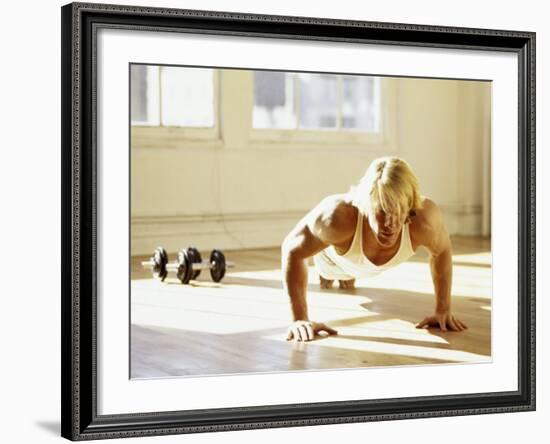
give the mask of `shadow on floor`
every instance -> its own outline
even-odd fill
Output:
[[[47,421],[43,420],[45,421],[36,421],[35,424],[40,428],[56,436],[61,436],[61,426],[60,422],[56,421]]]
[[[323,289],[317,284],[309,284],[307,290],[324,293],[366,297],[371,301],[360,305],[371,312],[381,313],[385,319],[392,319],[396,318],[416,325],[427,316],[432,314],[434,309],[434,298],[433,294],[406,291],[401,290],[361,287],[343,290],[336,287],[329,289]],[[490,299],[475,297],[460,297],[453,299],[453,313],[468,325],[469,320],[489,326],[491,322],[491,312],[481,307],[492,304]],[[268,288],[283,288],[281,282],[276,280],[242,277],[228,277],[226,282],[222,285],[241,285]],[[347,324],[343,321],[334,321],[333,325],[350,325],[365,322],[379,321],[380,317],[369,316],[364,318],[350,319]],[[431,332],[436,332],[440,329],[430,329]],[[440,332],[445,335],[449,334]]]

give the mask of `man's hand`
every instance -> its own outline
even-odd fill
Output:
[[[323,323],[321,323],[310,321],[298,320],[293,323],[289,328],[287,334],[287,340],[304,341],[309,341],[313,340],[316,334],[321,331],[324,331],[328,333],[328,335],[334,335],[338,334],[337,331]]]
[[[441,331],[447,331],[448,328],[453,331],[462,331],[468,328],[465,324],[453,315],[449,312],[437,313],[437,311],[434,315],[426,317],[423,321],[416,325],[416,328],[423,328],[426,326],[430,327],[434,326],[437,327],[438,325]]]

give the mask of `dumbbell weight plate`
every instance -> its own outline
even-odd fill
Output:
[[[214,249],[210,256],[210,262],[212,265],[210,271],[213,282],[220,282],[223,278],[225,274],[226,270],[226,262],[224,254],[219,250]]]
[[[202,258],[200,252],[194,247],[188,247],[187,251],[187,255],[191,263],[202,263]],[[197,269],[199,270],[193,270],[191,277],[191,279],[195,279],[200,275],[201,271],[201,269]]]
[[[154,278],[164,281],[167,275],[167,270],[166,266],[168,262],[168,258],[166,250],[162,247],[158,247],[154,250],[153,257],[153,263],[154,261],[152,272]]]
[[[181,282],[183,284],[188,284],[191,279],[192,273],[191,262],[186,250],[182,249],[178,254],[177,259],[177,263],[178,267],[177,272],[177,277]]]

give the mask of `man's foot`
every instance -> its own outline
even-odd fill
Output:
[[[328,280],[324,278],[321,276],[319,276],[320,282],[320,288],[323,289],[331,289],[333,285],[334,280]]]
[[[355,287],[355,279],[350,279],[352,280],[339,280],[339,288],[342,289],[354,289]]]

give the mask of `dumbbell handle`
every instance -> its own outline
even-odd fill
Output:
[[[155,266],[155,262],[151,259],[147,261],[142,261],[141,264],[143,268],[147,268],[151,269]]]
[[[214,267],[214,262],[204,261],[203,261],[199,263],[193,263],[191,264],[192,268],[192,270],[198,270],[209,269]],[[180,266],[176,263],[168,263],[166,266],[167,270],[177,270]],[[226,268],[231,268],[235,267],[235,263],[231,262],[226,262]],[[143,261],[142,264],[144,264]]]

